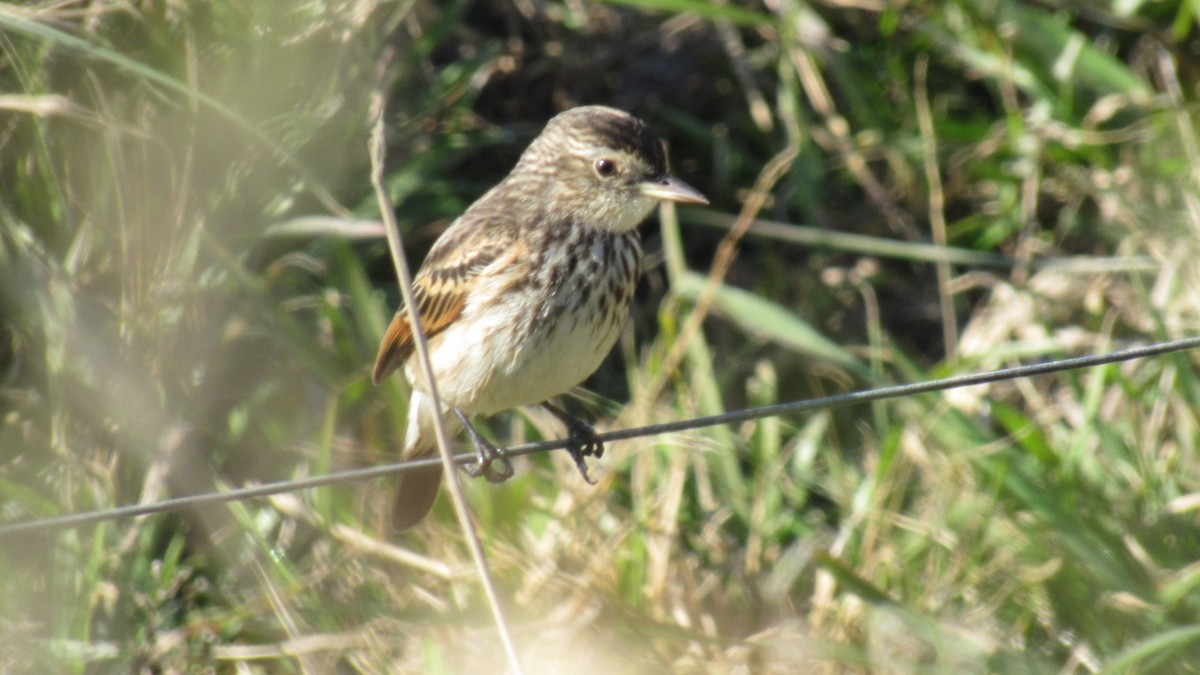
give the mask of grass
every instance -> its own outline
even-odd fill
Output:
[[[388,91],[389,188],[414,266],[444,225],[504,174],[547,117],[568,104],[607,103],[635,110],[669,141],[674,170],[713,199],[711,209],[664,212],[643,230],[653,257],[626,332],[585,396],[603,426],[622,427],[1141,344],[1197,332],[1200,148],[1196,141],[1196,74],[1187,55],[1197,27],[1192,4],[907,3],[663,2],[504,4],[312,1],[301,3],[37,3],[0,8],[0,517],[8,521],[84,511],[391,461],[403,432],[407,391],[399,379],[373,388],[367,370],[397,296],[366,173],[370,90]],[[1196,357],[1185,353],[1042,378],[613,444],[585,486],[565,456],[522,458],[512,482],[466,488],[527,672],[1195,672],[1200,661],[1200,462]],[[71,530],[40,532],[0,541],[0,663],[6,672],[468,672],[499,669],[503,652],[447,500],[413,534],[394,536],[385,521],[391,481],[379,480]],[[722,246],[766,164],[789,148],[796,157],[766,192],[759,224]],[[492,436],[513,443],[561,434],[553,420],[517,412],[488,421]],[[706,291],[714,258],[731,254],[727,268]]]

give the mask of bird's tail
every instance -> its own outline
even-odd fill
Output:
[[[392,509],[392,528],[398,532],[403,532],[418,524],[430,510],[436,499],[440,487],[443,470],[441,464],[402,473],[397,480],[396,491]],[[429,397],[414,388],[410,402],[403,457],[408,460],[436,456],[438,452],[434,426],[433,407]],[[459,423],[453,414],[443,413],[443,422],[449,437],[453,438],[459,429]]]

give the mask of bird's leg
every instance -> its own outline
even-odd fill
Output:
[[[461,410],[454,407],[453,411],[457,416],[469,435],[477,453],[476,463],[463,465],[463,470],[473,477],[483,476],[487,481],[495,483],[502,482],[513,476],[514,470],[510,460],[501,449],[486,440],[470,423],[467,417]],[[501,467],[498,471],[492,467],[493,462],[499,462]]]
[[[602,458],[604,451],[604,444],[592,426],[581,419],[547,402],[540,404],[563,422],[568,431],[567,445],[566,449],[570,454],[585,481],[590,484],[596,484],[589,476],[585,457]]]

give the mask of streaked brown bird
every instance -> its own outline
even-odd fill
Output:
[[[587,105],[557,114],[526,150],[508,176],[469,207],[435,243],[414,280],[415,295],[449,434],[465,427],[479,456],[467,472],[500,482],[513,474],[509,460],[470,425],[470,417],[541,403],[568,426],[571,455],[587,481],[586,456],[601,457],[604,448],[591,426],[547,402],[582,382],[596,370],[613,345],[628,314],[640,270],[641,248],[637,227],[659,200],[706,204],[705,196],[669,174],[664,145],[639,119],[613,108]],[[432,404],[423,387],[408,315],[401,307],[384,336],[373,371],[376,384],[402,366],[413,387],[403,457],[407,459],[436,454]],[[398,482],[391,523],[398,532],[409,529],[424,517],[437,497],[442,471],[440,466],[403,474]]]

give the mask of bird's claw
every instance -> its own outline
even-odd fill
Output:
[[[588,483],[593,485],[597,482],[589,477],[586,457],[592,457],[601,458],[604,452],[604,444],[592,427],[581,422],[580,425],[571,427],[567,442],[567,450],[574,461],[584,480]]]
[[[467,474],[473,477],[484,477],[488,482],[497,483],[505,481],[514,475],[514,469],[510,460],[505,452],[485,439],[470,423],[465,414],[456,409],[454,411],[468,432],[476,451],[476,459],[474,463],[465,464],[461,467]],[[500,466],[499,470],[492,467],[497,462]]]
[[[566,449],[575,463],[584,480],[588,483],[593,485],[597,482],[590,478],[586,461],[586,457],[602,458],[605,449],[603,441],[591,425],[576,417],[550,404],[542,404],[564,423],[568,431]]]
[[[472,477],[484,477],[488,482],[497,483],[505,481],[514,475],[514,469],[508,456],[499,448],[479,438],[475,443],[477,456],[475,462],[463,465],[463,470]],[[499,464],[500,468],[496,469],[493,464]]]

